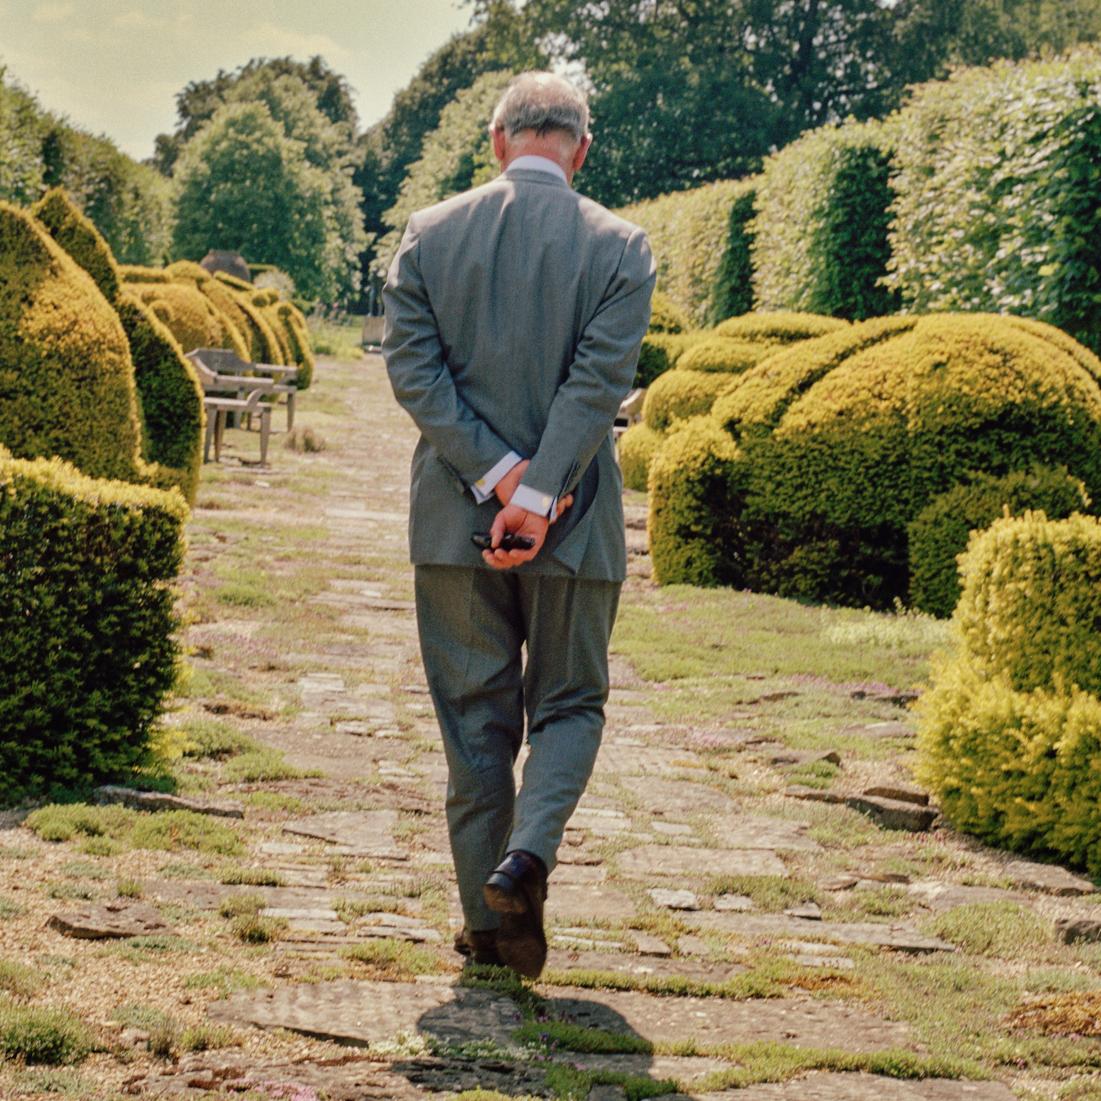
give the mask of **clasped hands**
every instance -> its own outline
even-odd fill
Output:
[[[543,546],[550,524],[554,523],[573,504],[573,495],[568,495],[559,500],[553,514],[549,517],[543,517],[511,504],[511,499],[529,465],[528,459],[518,463],[497,483],[494,492],[502,506],[495,518],[489,532],[495,549],[482,551],[482,556],[487,565],[494,569],[505,570],[517,567],[535,558]],[[534,541],[529,549],[502,550],[498,545],[505,532],[511,532]]]

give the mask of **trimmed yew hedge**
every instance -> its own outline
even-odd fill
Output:
[[[933,688],[920,700],[918,778],[936,794],[946,817],[956,826],[993,844],[1075,863],[1101,878],[1101,669],[1101,521],[1082,515],[1056,522],[1034,513],[998,521],[974,539],[962,561],[963,591],[956,615],[957,651],[935,669]]]
[[[638,423],[628,428],[619,438],[617,446],[619,462],[624,484],[627,488],[644,492],[647,488],[649,468],[653,458],[665,440],[664,434],[655,430],[644,423]]]
[[[150,731],[174,682],[177,658],[172,583],[181,565],[186,507],[178,493],[88,478],[60,460],[17,460],[0,451],[0,562],[4,579],[0,592],[0,803],[62,787],[76,787],[123,777],[148,758]]]
[[[880,123],[849,123],[839,126],[826,126],[809,133],[767,159],[757,187],[756,212],[751,228],[753,236],[753,283],[757,309],[805,311],[853,320],[885,315],[897,308],[897,296],[881,284],[890,254],[888,238],[889,209],[893,197],[889,184],[891,157],[888,133]]]
[[[47,192],[39,201],[30,207],[30,212],[70,257],[91,276],[108,302],[114,302],[119,292],[120,278],[115,259],[110,247],[91,221],[77,208],[63,188],[55,187]]]
[[[685,419],[709,412],[718,397],[737,384],[737,377],[726,373],[709,373],[683,371],[678,369],[665,373],[648,388],[643,406],[642,416],[645,424],[655,431],[665,431],[677,420]]]

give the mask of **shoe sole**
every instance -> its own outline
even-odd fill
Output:
[[[490,909],[498,913],[521,914],[528,912],[528,905],[522,894],[516,890],[514,882],[508,877],[494,872],[485,883],[483,891],[485,902]]]
[[[517,918],[507,915],[499,931],[498,944],[498,951],[505,965],[524,977],[534,979],[540,975],[545,965],[547,953],[547,943],[539,930],[533,926],[517,925]]]

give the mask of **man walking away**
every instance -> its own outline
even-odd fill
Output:
[[[422,656],[448,763],[447,818],[465,924],[455,947],[478,963],[504,963],[523,975],[537,977],[546,961],[543,903],[565,827],[588,782],[600,742],[608,687],[607,652],[626,564],[620,476],[610,435],[614,417],[634,378],[639,347],[648,323],[655,269],[644,233],[571,189],[591,145],[586,99],[569,82],[550,73],[525,73],[513,80],[495,111],[490,132],[502,174],[493,181],[412,216],[384,289],[386,324],[383,351],[394,393],[422,433],[412,461],[410,540]],[[530,750],[518,795],[512,770],[522,742],[525,720]],[[490,548],[480,550],[471,539],[475,533],[490,533]]]

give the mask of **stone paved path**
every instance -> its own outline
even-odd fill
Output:
[[[691,703],[676,705],[676,681],[646,680],[617,653],[607,733],[592,784],[569,828],[547,906],[552,948],[546,979],[526,996],[506,984],[461,988],[449,938],[459,922],[441,806],[446,772],[418,659],[405,545],[406,472],[414,431],[390,400],[380,362],[370,358],[351,366],[325,362],[299,416],[330,441],[320,455],[276,451],[270,470],[234,464],[208,469],[192,529],[187,574],[193,685],[171,722],[185,733],[217,723],[283,754],[284,775],[233,775],[236,758],[201,757],[183,771],[198,795],[244,806],[243,851],[231,860],[133,851],[110,857],[104,878],[126,876],[145,907],[158,906],[186,946],[159,960],[141,942],[106,963],[55,930],[43,935],[39,917],[64,910],[63,895],[44,896],[7,924],[3,952],[70,960],[117,983],[113,1006],[136,1002],[236,1030],[233,1044],[156,1061],[140,1052],[120,1062],[111,1008],[96,1009],[112,1045],[83,1072],[130,1096],[234,1096],[251,1087],[262,1096],[313,1099],[451,1096],[476,1087],[509,1096],[624,1098],[627,1081],[668,1082],[667,1096],[748,1101],[995,1101],[1054,1097],[1075,1074],[1084,1083],[1101,1063],[1101,1044],[1083,1037],[1057,1072],[1011,1056],[976,1055],[984,1082],[948,1079],[935,1060],[975,1054],[948,1041],[922,1008],[889,991],[986,982],[1004,998],[997,974],[1022,974],[1022,960],[1046,965],[1051,990],[1101,986],[1101,955],[1093,945],[1061,946],[1056,921],[1098,922],[1101,904],[1091,885],[1069,873],[996,854],[939,828],[925,835],[883,829],[842,803],[871,783],[906,785],[913,720],[888,689],[827,683],[812,669],[801,680],[749,669],[725,715],[694,717]],[[652,602],[641,498],[628,500],[630,571],[624,609]],[[0,844],[19,848],[38,873],[57,876],[81,856],[16,829],[0,832]],[[1006,918],[1036,921],[1020,954],[976,948],[975,925]],[[223,917],[243,894],[277,931],[269,943],[236,943]],[[814,748],[784,742],[788,714],[793,728],[823,700]],[[921,1081],[891,1077],[888,1065],[925,1065]],[[811,800],[785,795],[795,776],[811,780]],[[937,918],[967,915],[957,934]],[[842,1062],[889,1052],[882,1064]],[[15,898],[15,873],[0,888]],[[807,1061],[783,1071],[793,1052]],[[111,893],[93,883],[85,898]]]

